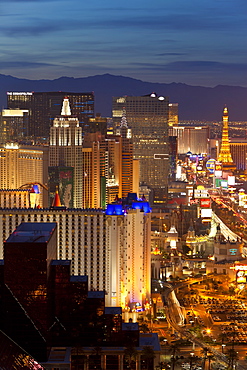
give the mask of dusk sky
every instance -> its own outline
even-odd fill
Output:
[[[62,76],[81,77],[107,73],[126,76],[152,82],[180,82],[193,85],[214,86],[219,84],[247,86],[247,0],[124,0],[0,0],[0,73],[28,79],[54,79]]]

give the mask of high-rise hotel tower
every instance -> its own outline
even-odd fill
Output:
[[[125,110],[126,114],[126,118],[129,126],[132,131],[133,151],[133,158],[139,160],[140,166],[140,183],[147,185],[154,191],[154,204],[164,203],[167,189],[169,158],[168,131],[169,102],[167,97],[159,96],[153,93],[145,96],[132,96],[114,97],[113,102],[112,115],[115,123],[119,124]]]
[[[68,98],[64,98],[61,114],[62,115],[54,119],[53,124],[50,130],[50,139],[49,162],[50,167],[68,167],[73,168],[73,188],[72,192],[73,202],[73,208],[82,208],[82,129],[79,125],[79,121],[76,117],[71,115],[71,112]]]

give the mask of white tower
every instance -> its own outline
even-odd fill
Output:
[[[71,112],[68,98],[64,98],[63,104],[61,112],[61,116],[54,118],[53,125],[50,130],[50,139],[49,166],[60,166],[73,167],[74,172],[73,175],[73,204],[74,208],[82,208],[82,157],[83,159],[82,150],[82,129],[79,125],[79,120],[75,117],[71,116]]]

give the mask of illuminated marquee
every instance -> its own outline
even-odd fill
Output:
[[[246,283],[247,281],[247,271],[239,270],[236,273],[236,282],[239,284]]]
[[[209,198],[203,199],[205,198],[201,198],[200,201],[200,207],[203,208],[210,208],[211,204],[211,199]]]
[[[194,198],[207,198],[209,197],[208,190],[206,189],[195,189],[194,192]]]
[[[236,271],[240,270],[243,271],[247,271],[247,265],[235,265],[234,267],[230,267],[230,269],[234,269]]]
[[[232,269],[236,271],[236,282],[239,284],[246,283],[247,281],[247,265],[236,265],[229,268]]]

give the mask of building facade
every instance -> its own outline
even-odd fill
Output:
[[[133,184],[137,182],[136,178],[139,178],[135,174],[134,170],[133,151],[133,147],[130,139],[126,135],[123,128],[117,135],[101,135],[100,132],[87,134],[84,139],[83,148],[83,208],[101,208],[105,209],[107,203],[110,203],[114,201],[116,197],[123,198],[127,197],[128,193],[132,193],[134,188]]]
[[[169,126],[171,126],[178,125],[179,121],[178,108],[178,103],[169,103]]]
[[[56,223],[40,223],[37,230],[37,223],[32,224],[26,223],[22,223],[13,234],[12,233],[4,244],[4,281],[26,311],[28,315],[32,315],[32,319],[34,323],[39,329],[43,335],[48,331],[49,327],[52,323],[49,319],[51,315],[49,311],[51,309],[48,304],[49,292],[50,267],[52,260],[56,260],[57,234],[57,227]]]
[[[188,152],[195,154],[209,153],[209,126],[198,126],[194,127],[186,126],[178,126],[174,126],[169,129],[170,136],[177,137],[177,152],[180,154],[185,154]]]
[[[30,193],[31,189],[0,189],[0,207],[3,208],[32,208],[31,204]]]
[[[29,115],[29,111],[28,110],[20,109],[3,109],[0,116],[0,143],[4,144],[8,141],[15,140],[19,140],[24,139],[27,135],[27,131]]]
[[[50,130],[49,164],[51,168],[64,166],[69,168],[73,167],[73,186],[72,190],[73,204],[73,208],[82,208],[82,129],[79,125],[79,120],[75,117],[71,115],[71,112],[68,98],[64,98],[61,115],[55,118],[53,122],[53,125]]]
[[[78,117],[80,127],[82,127],[86,132],[88,125],[88,119],[94,117],[94,95],[92,92],[88,93],[82,93],[64,92],[58,91],[60,92],[7,92],[7,105],[9,109],[27,109],[29,112],[29,117],[27,131],[27,136],[39,139],[48,139],[50,128],[55,117],[59,115],[61,110],[62,104],[64,97],[68,97],[71,107],[72,115]]]
[[[149,95],[133,97],[129,96],[117,97],[113,98],[112,116],[117,126],[120,124],[124,112],[125,112],[128,125],[132,131],[133,151],[133,158],[139,160],[140,166],[140,183],[150,186],[153,189],[163,189],[164,193],[167,191],[169,161],[168,134],[168,120],[169,110],[167,97],[159,96],[153,93]],[[160,200],[163,204],[164,200],[157,196],[157,204]]]
[[[230,140],[229,138],[230,144],[230,149],[233,161],[236,166],[236,169],[239,170],[246,170],[247,168],[247,140],[243,138],[239,139],[235,138],[231,138]]]
[[[40,184],[40,201],[39,205],[42,207],[46,207],[48,203],[48,194],[46,188],[48,181],[48,147],[40,146],[29,146],[19,145],[16,143],[7,143],[6,145],[0,147],[0,189],[17,189],[26,185],[29,189],[31,184],[36,183]]]
[[[21,222],[57,222],[57,259],[71,260],[71,275],[87,275],[89,290],[98,290],[106,292],[106,306],[132,306],[136,304],[143,306],[150,296],[150,274],[151,264],[150,260],[151,246],[151,216],[147,202],[135,201],[129,209],[120,204],[109,208],[105,211],[92,209],[63,209],[0,209],[0,234],[2,238],[0,256],[3,257],[3,243]]]

